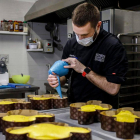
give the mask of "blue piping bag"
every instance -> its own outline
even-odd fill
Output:
[[[49,72],[49,76],[50,74],[53,75],[52,71],[53,72],[56,74],[59,84],[56,88],[57,91],[60,97],[63,98],[62,95],[61,89],[60,78],[59,77],[67,75],[69,71],[69,69],[63,67],[68,65],[68,63],[64,61],[59,60],[55,62],[49,70],[48,74]]]

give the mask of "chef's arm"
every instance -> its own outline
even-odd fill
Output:
[[[86,78],[95,85],[99,88],[103,90],[112,95],[116,95],[119,91],[121,85],[119,84],[112,83],[107,81],[106,77],[102,76],[99,75],[92,71],[90,71],[87,75],[86,73]]]
[[[67,77],[64,76],[60,77],[60,82],[62,87],[66,82],[66,78]]]

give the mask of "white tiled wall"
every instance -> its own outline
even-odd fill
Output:
[[[24,36],[12,35],[0,35],[0,54],[9,54],[9,62],[7,65],[9,71],[10,77],[15,74],[21,74],[21,73],[25,74],[29,74],[31,77],[29,83],[40,87],[40,89],[39,93],[41,94],[45,93],[45,88],[44,83],[47,82],[48,70],[47,66],[45,65],[48,64],[48,63],[52,65],[55,61],[61,59],[62,51],[60,51],[56,48],[55,47],[55,52],[52,54],[48,54],[40,52],[27,52],[26,49],[26,42],[25,40],[30,37],[29,36],[23,37]],[[24,20],[24,16],[32,5],[34,3],[29,1],[29,2],[22,0],[23,1],[7,0],[0,0],[0,20],[6,19],[19,20]],[[31,30],[30,35],[34,40],[36,38],[41,39],[49,39],[50,37],[49,33],[45,29],[45,23],[30,23]],[[60,37],[61,42],[63,46],[64,46],[67,40],[67,29],[66,25],[59,25]]]

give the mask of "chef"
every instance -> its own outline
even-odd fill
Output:
[[[106,31],[101,28],[100,13],[97,7],[92,4],[86,3],[78,5],[75,9],[72,14],[72,25],[75,35],[72,39],[68,40],[65,46],[63,51],[62,60],[68,62],[69,66],[64,67],[70,69],[68,75],[60,77],[61,85],[64,85],[67,80],[71,77],[71,84],[69,100],[74,103],[75,102],[85,102],[91,100],[100,100],[104,103],[111,104],[114,108],[118,108],[118,96],[121,84],[125,81],[125,76],[127,72],[128,66],[128,61],[126,56],[126,52],[122,44],[118,38],[114,35]],[[58,81],[55,75],[48,75],[48,81],[51,87],[58,87]]]

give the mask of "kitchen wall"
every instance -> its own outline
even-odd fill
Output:
[[[57,60],[61,59],[62,51],[60,51],[56,48],[55,47],[55,52],[53,54],[49,54],[41,52],[27,52],[26,49],[26,38],[27,40],[30,36],[34,39],[36,38],[44,40],[45,39],[50,39],[50,37],[49,33],[45,29],[45,23],[29,23],[30,29],[31,27],[29,36],[9,35],[0,35],[0,54],[9,54],[9,62],[7,65],[9,71],[10,77],[15,74],[22,74],[20,73],[26,74],[24,75],[29,74],[31,77],[29,83],[40,87],[39,93],[41,94],[45,93],[45,88],[44,83],[47,82],[48,70],[48,66],[47,68],[46,64],[51,64],[51,65]],[[32,5],[35,0],[0,0],[0,20],[6,19],[9,20],[24,20],[24,16]],[[64,46],[67,40],[67,29],[66,25],[59,25],[59,33],[61,42],[60,43]]]

